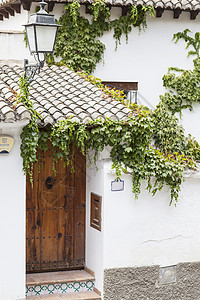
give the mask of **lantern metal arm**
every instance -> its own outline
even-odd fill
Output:
[[[30,64],[28,63],[28,59],[24,59],[24,76],[26,79],[27,85],[29,85],[34,79],[34,77],[35,75],[40,73],[40,69],[44,66],[44,62],[40,62],[35,64]]]
[[[47,3],[43,0],[40,3],[40,9],[37,13],[30,15],[29,23],[25,25],[27,35],[28,45],[32,56],[33,54],[37,64],[30,64],[26,58],[24,61],[24,70],[25,72],[24,77],[26,78],[28,86],[33,80],[35,75],[40,73],[40,69],[44,66],[46,55],[53,52],[57,33],[57,29],[61,26],[56,24],[54,15],[48,14],[45,10],[45,6]]]

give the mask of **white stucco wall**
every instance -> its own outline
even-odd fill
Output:
[[[132,184],[131,175],[123,175],[121,180],[124,180],[125,186],[124,191],[114,192],[111,191],[111,181],[116,179],[111,168],[111,161],[105,156],[101,155],[100,159],[100,168],[97,173],[93,168],[87,168],[87,202],[86,259],[86,266],[95,272],[96,282],[96,287],[102,292],[103,269],[111,268],[130,267],[136,267],[156,265],[165,266],[175,265],[181,262],[191,262],[200,261],[200,239],[199,235],[200,229],[200,220],[199,216],[200,206],[199,198],[200,190],[200,177],[196,178],[193,174],[185,178],[185,182],[182,184],[178,202],[176,208],[173,204],[169,207],[170,197],[170,190],[166,187],[160,192],[153,197],[145,190],[145,184],[142,185],[141,193],[138,200],[135,200],[132,191]],[[102,213],[102,233],[90,227],[90,192],[99,193],[102,197],[103,204]]]
[[[162,83],[162,76],[167,73],[168,67],[175,66],[183,68],[193,68],[192,59],[187,58],[187,52],[184,41],[180,41],[176,44],[172,42],[173,34],[188,28],[193,32],[199,31],[200,19],[200,15],[197,16],[196,20],[190,20],[190,16],[188,12],[182,13],[178,19],[173,19],[173,12],[165,11],[161,19],[149,17],[147,19],[147,29],[139,34],[137,28],[133,29],[129,37],[128,44],[126,44],[125,37],[122,37],[121,44],[115,52],[115,41],[112,37],[112,32],[105,34],[101,39],[106,46],[104,58],[104,63],[99,63],[94,73],[94,75],[105,81],[129,81],[138,82],[139,91],[139,104],[147,104],[144,100],[148,101],[155,107],[159,100],[159,95],[164,94],[164,89]],[[188,110],[184,110],[182,122],[187,134],[190,133],[200,141],[200,128],[197,124],[200,117],[199,105],[194,113]],[[112,9],[113,15],[119,16],[120,12],[120,8]]]
[[[29,55],[28,48],[25,48],[24,38],[24,34],[22,33],[5,33],[7,32],[1,33],[0,31],[0,45],[4,45],[5,46],[1,47],[0,54],[0,63],[1,61],[14,60],[22,60],[26,58],[28,59],[32,59],[33,58]],[[13,55],[13,52],[15,52],[15,55]],[[23,54],[23,59],[22,57]]]
[[[0,21],[0,31],[3,30],[7,30],[22,31],[24,30],[24,26],[21,26],[26,24],[28,20],[28,15],[29,15],[28,11],[24,10],[22,6],[21,7],[21,13],[15,13],[15,15],[13,16],[9,15],[9,18],[4,18],[3,21]]]
[[[20,134],[22,127],[26,124],[10,125],[11,124],[3,125],[0,124],[0,134],[12,135],[15,139],[13,148],[10,154],[0,155],[0,199],[1,203],[0,216],[0,234],[1,238],[0,257],[0,300],[13,300],[25,298],[25,214],[25,177],[22,171],[22,159],[20,156]]]
[[[24,26],[21,26],[28,22],[28,18],[29,14],[28,11],[23,10],[23,7],[21,7],[21,13],[15,13],[14,17],[9,15],[9,18],[4,18],[3,21],[0,21],[0,43],[1,47],[0,54],[0,61],[9,60],[22,60],[26,58],[32,58],[29,54],[28,48],[25,47],[23,30],[24,32]]]
[[[157,18],[147,17],[147,29],[139,34],[138,28],[133,29],[129,35],[129,39],[126,45],[125,36],[122,36],[121,43],[116,52],[115,47],[115,41],[113,38],[113,32],[106,33],[100,38],[106,47],[104,61],[98,64],[93,76],[100,77],[103,81],[129,81],[138,82],[139,90],[139,94],[138,99],[140,104],[148,105],[148,101],[154,107],[159,103],[159,95],[164,94],[165,90],[163,87],[162,80],[163,75],[167,73],[169,67],[174,66],[188,69],[193,67],[192,58],[187,58],[187,52],[184,41],[180,41],[176,45],[172,40],[174,34],[187,28],[194,32],[199,31],[200,15],[197,16],[196,20],[190,20],[190,14],[184,11],[177,20],[173,18],[173,12],[164,11],[162,18]],[[183,110],[183,117],[181,122],[185,128],[186,134],[190,133],[200,141],[200,130],[198,125],[198,121],[200,117],[199,106],[197,105],[194,113],[187,110]],[[121,8],[112,8],[111,11],[113,19],[120,16],[121,12]]]
[[[91,227],[90,226],[90,201],[92,192],[102,196],[103,201],[102,210],[102,225],[104,221],[103,215],[104,205],[104,165],[99,160],[98,165],[98,172],[96,172],[96,168],[93,164],[91,167],[87,167],[86,174],[86,262],[85,264],[88,269],[92,270],[95,274],[95,287],[102,292],[103,288],[103,246],[104,226],[102,226],[102,231],[99,231]],[[89,163],[87,160],[87,166]]]
[[[173,205],[169,206],[170,196],[167,186],[153,197],[145,190],[145,185],[142,186],[142,191],[138,200],[135,200],[131,190],[132,188],[131,175],[125,175],[121,178],[125,181],[125,187],[124,191],[118,192],[111,192],[110,185],[111,181],[115,179],[115,176],[111,174],[110,170],[111,162],[105,161],[104,164],[104,252],[104,268],[125,267],[156,265],[166,266],[176,264],[180,262],[187,262],[200,261],[200,255],[199,251],[200,245],[200,239],[199,235],[200,229],[200,220],[199,216],[200,206],[199,198],[200,190],[200,178],[187,178],[182,185],[177,208]]]

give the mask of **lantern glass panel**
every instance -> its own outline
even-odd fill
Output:
[[[50,53],[53,52],[54,48],[54,46],[57,30],[57,26],[43,26],[37,25],[35,26],[36,30],[37,47],[37,51],[40,52]]]
[[[30,48],[30,52],[32,53],[36,52],[36,40],[34,27],[33,25],[31,26],[27,26],[26,29],[27,36],[29,48]]]

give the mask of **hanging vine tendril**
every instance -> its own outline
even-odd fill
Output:
[[[66,65],[74,71],[82,70],[89,74],[96,68],[96,66],[103,58],[105,46],[99,39],[105,33],[113,29],[114,31],[113,37],[116,39],[116,49],[120,41],[122,36],[124,33],[128,42],[128,35],[131,31],[133,27],[137,27],[141,30],[147,28],[146,17],[148,12],[152,16],[154,16],[154,10],[152,6],[131,6],[128,8],[127,15],[117,18],[119,19],[111,20],[110,16],[111,16],[109,7],[105,3],[104,1],[100,0],[93,1],[91,5],[88,6],[88,11],[92,17],[92,22],[80,15],[80,6],[79,1],[75,0],[71,3],[65,4],[65,14],[60,18],[58,23],[63,26],[59,29],[56,42],[54,54],[57,57],[61,57],[59,64],[62,65]],[[55,64],[54,56],[50,55],[48,60],[49,64]]]

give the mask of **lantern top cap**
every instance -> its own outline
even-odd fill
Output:
[[[45,7],[47,3],[45,1],[41,1],[40,3],[39,1],[40,7],[40,11],[39,9],[38,14],[48,14],[45,9]]]
[[[57,25],[55,20],[55,16],[47,13],[45,10],[45,6],[47,3],[43,1],[39,2],[40,6],[40,10],[36,13],[30,15],[29,21],[28,24],[24,25],[25,27],[30,26],[35,24],[36,25],[44,25],[60,27],[60,25]]]

